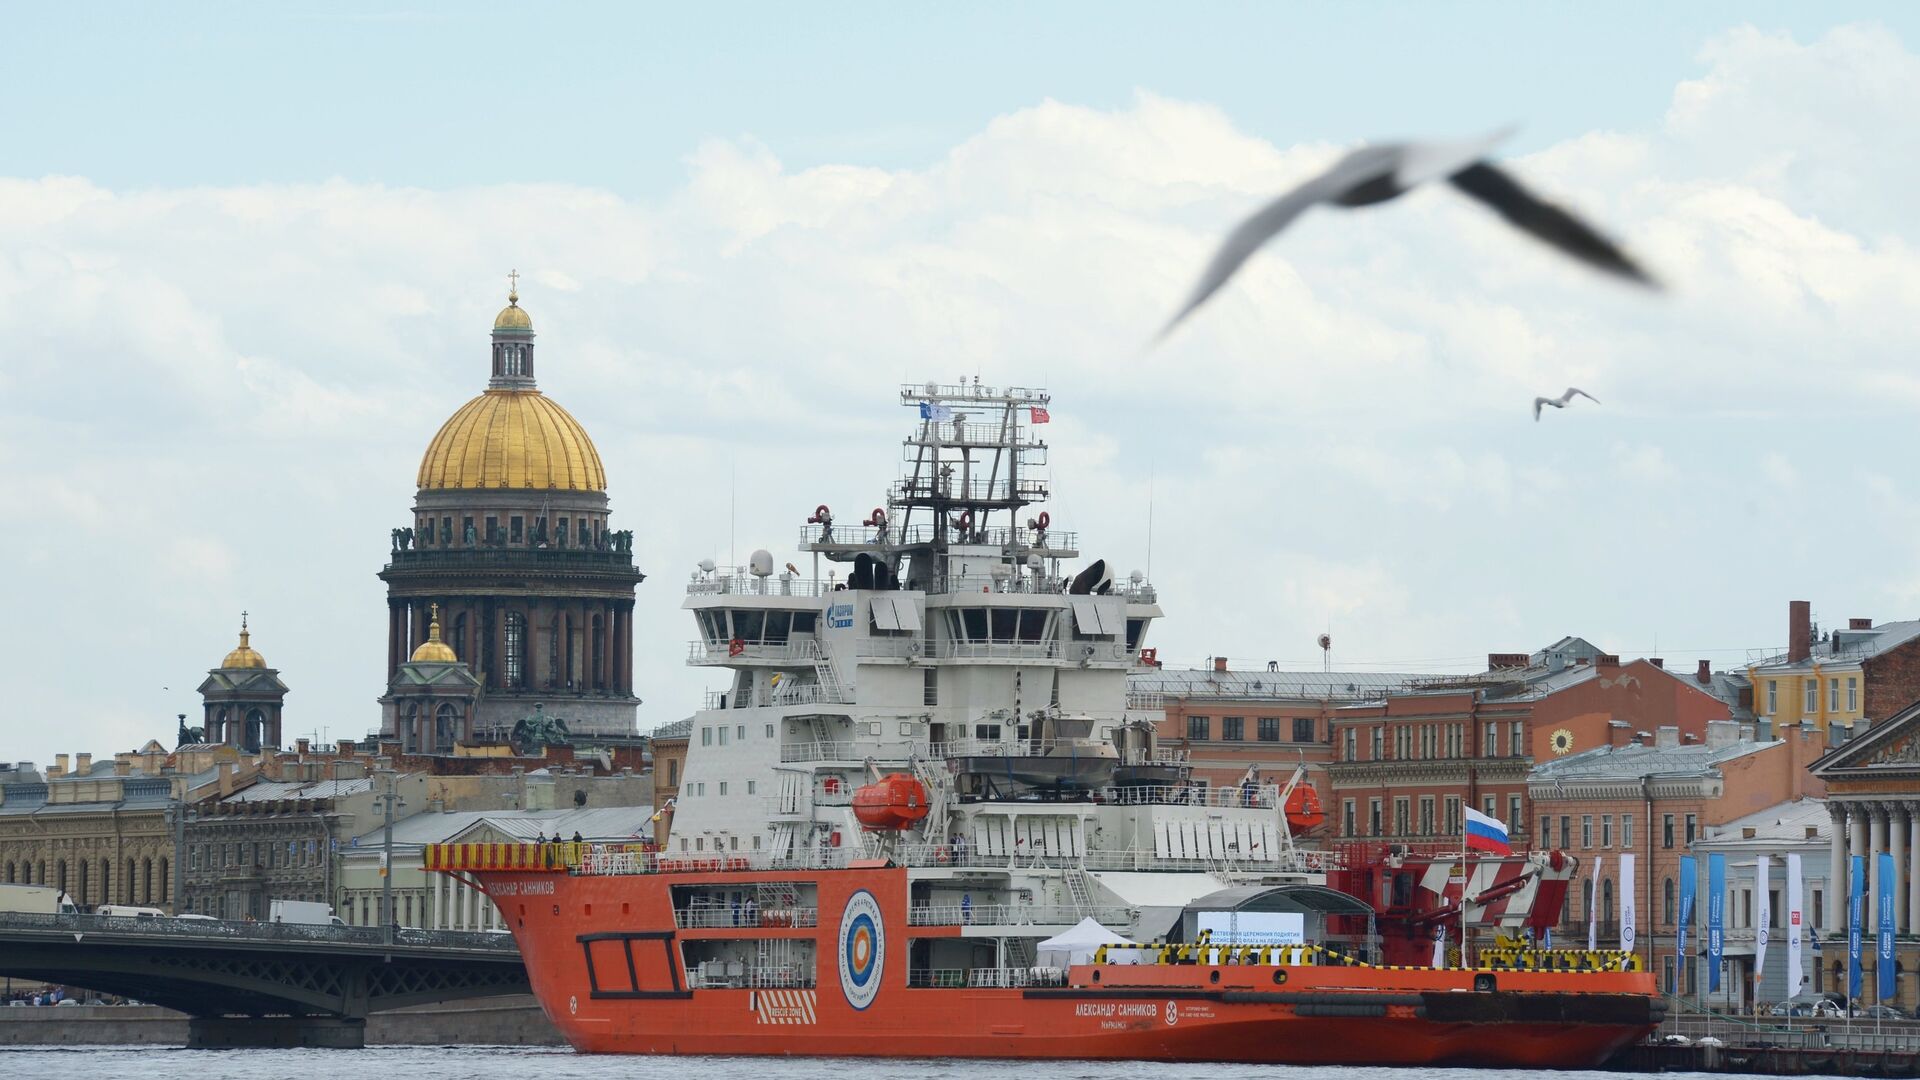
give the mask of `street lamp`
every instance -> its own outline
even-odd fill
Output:
[[[382,923],[385,942],[390,945],[393,941],[395,921],[392,892],[393,870],[393,829],[395,808],[407,805],[397,794],[397,775],[389,771],[385,791],[376,797],[383,807],[384,829],[382,864]]]
[[[172,914],[179,915],[184,911],[183,901],[184,875],[189,861],[185,841],[185,826],[187,822],[197,820],[197,812],[186,808],[185,801],[187,792],[183,785],[180,796],[167,806],[167,815],[173,832],[174,848],[169,880]]]

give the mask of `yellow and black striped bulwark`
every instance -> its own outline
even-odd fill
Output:
[[[464,843],[426,845],[423,851],[423,868],[432,871],[522,871],[535,872],[574,868],[581,864],[587,848],[585,843],[556,842],[543,844]]]
[[[1483,969],[1504,970],[1568,972],[1637,972],[1643,970],[1641,957],[1636,953],[1617,950],[1555,949],[1510,949],[1482,949],[1477,956]]]

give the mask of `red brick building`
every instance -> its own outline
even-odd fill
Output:
[[[1650,742],[1656,729],[1672,726],[1683,743],[1703,740],[1708,722],[1732,719],[1741,707],[1738,687],[1705,667],[1686,677],[1666,670],[1660,660],[1621,661],[1578,638],[1567,638],[1533,654],[1493,654],[1481,675],[1421,678],[1379,699],[1339,708],[1330,716],[1333,740],[1328,809],[1338,838],[1433,841],[1459,835],[1466,804],[1509,823],[1516,845],[1545,846],[1532,832],[1526,777],[1535,762],[1600,747],[1629,745],[1637,733]]]

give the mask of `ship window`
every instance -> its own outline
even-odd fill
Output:
[[[771,723],[764,724],[764,737],[770,739],[775,737],[775,725]]]
[[[757,834],[752,837],[752,849],[758,851],[761,846],[761,837]]]
[[[1147,621],[1142,618],[1133,618],[1126,621],[1127,647],[1130,652],[1138,650],[1143,632]]]
[[[978,724],[975,728],[975,738],[980,741],[987,742],[999,742],[1001,738],[1001,726],[996,724]]]
[[[757,782],[753,780],[746,781],[747,789],[747,794],[751,795],[756,794],[757,786]]]
[[[815,632],[817,619],[817,612],[809,611],[791,613],[791,634],[796,635],[810,635]]]
[[[694,842],[696,851],[704,851],[704,837],[695,837]]]
[[[938,704],[938,673],[936,668],[930,667],[923,670],[923,705],[933,706]]]
[[[712,745],[712,729],[704,726],[701,730],[701,745],[706,746]]]
[[[901,721],[899,724],[899,735],[905,737],[911,737],[914,733],[914,723],[910,721]]]
[[[747,643],[760,643],[762,639],[764,620],[764,613],[755,610],[735,609],[733,613],[734,636]]]
[[[728,795],[729,791],[729,782],[721,780],[718,784],[718,795],[724,797]]]
[[[736,725],[735,736],[737,740],[742,741],[746,740],[746,727],[744,724]]]
[[[718,745],[723,746],[728,745],[729,739],[729,729],[723,725],[717,729],[718,740]]]
[[[966,608],[949,612],[950,630],[954,636],[960,640],[974,642],[981,642],[988,639],[987,626],[987,611],[977,608]]]
[[[883,735],[883,726],[880,721],[865,722],[862,726],[865,734],[869,736],[877,737]]]
[[[784,644],[789,640],[791,625],[791,613],[784,611],[771,611],[766,613],[764,639],[767,644]]]

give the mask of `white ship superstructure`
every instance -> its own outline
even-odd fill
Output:
[[[1011,963],[1031,954],[1029,942],[1090,916],[1137,940],[1161,935],[1186,902],[1240,881],[1306,879],[1284,816],[1284,791],[1269,782],[1214,789],[1190,782],[1184,759],[1159,749],[1150,722],[1127,716],[1127,680],[1161,611],[1153,587],[1137,572],[1117,582],[1102,558],[1081,564],[1076,538],[1030,508],[1047,500],[1046,446],[1031,421],[1051,404],[1042,390],[975,383],[904,385],[899,399],[920,417],[905,444],[905,472],[872,512],[841,517],[820,504],[803,525],[797,565],[759,550],[748,567],[697,571],[685,602],[699,629],[688,663],[731,670],[732,681],[695,714],[667,854],[729,858],[754,866],[836,866],[858,859],[885,859],[910,867],[913,919],[964,926],[962,937],[925,948],[994,947]]]

